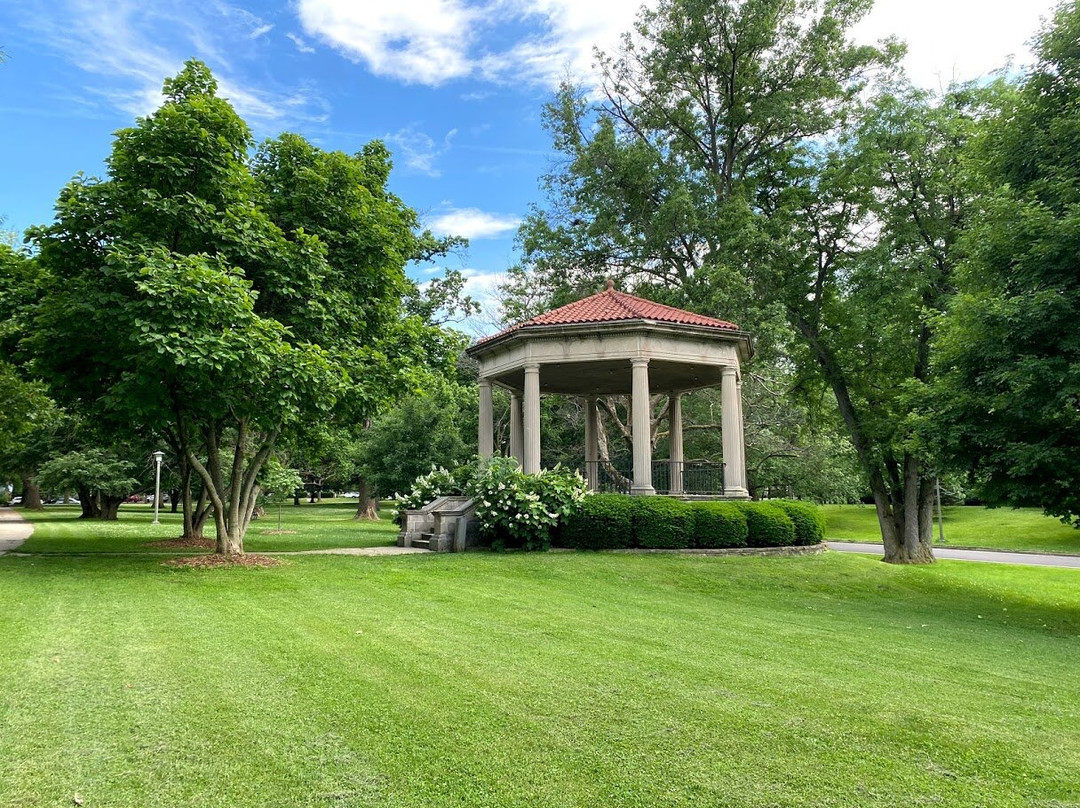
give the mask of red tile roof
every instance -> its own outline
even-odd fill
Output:
[[[553,325],[580,324],[640,320],[705,327],[737,331],[738,326],[730,322],[689,312],[614,290],[613,283],[609,281],[606,290],[593,295],[536,316],[479,341],[478,345],[504,336],[527,327]]]

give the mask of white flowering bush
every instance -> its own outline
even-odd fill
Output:
[[[401,524],[405,510],[418,509],[439,497],[443,496],[464,494],[469,481],[475,472],[475,465],[464,464],[450,471],[440,466],[433,465],[429,472],[417,478],[408,492],[395,494],[395,501],[397,502],[396,521]]]
[[[546,550],[551,546],[552,533],[563,519],[575,511],[588,492],[587,483],[577,471],[572,472],[558,467],[532,475],[523,473],[514,458],[494,457],[481,462],[475,475],[467,486],[466,492],[474,501],[482,539],[488,541],[497,549],[513,547],[529,550]]]

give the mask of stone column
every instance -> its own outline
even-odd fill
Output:
[[[736,396],[737,405],[739,432],[740,438],[738,446],[739,450],[739,468],[741,472],[744,487],[748,489],[747,485],[745,435],[745,422],[743,410],[743,404],[742,391],[743,387],[741,373],[741,368],[736,378],[737,398]]]
[[[586,474],[589,490],[596,492],[599,488],[599,474],[598,463],[599,457],[598,432],[599,428],[597,402],[596,397],[586,397],[585,402],[585,450]]]
[[[524,446],[524,440],[522,414],[522,398],[520,393],[512,391],[510,395],[510,437],[509,452],[510,456],[516,458],[520,466],[524,464],[523,450]]]
[[[655,494],[651,478],[651,460],[650,399],[648,368],[648,359],[639,358],[631,360],[632,366],[632,432],[633,454],[633,481],[630,494],[637,495],[650,495]]]
[[[721,379],[722,413],[722,443],[723,447],[725,495],[734,498],[748,498],[745,479],[745,467],[743,457],[743,426],[741,418],[739,400],[739,390],[737,382],[737,370],[733,367],[723,367]]]
[[[526,364],[524,370],[523,442],[523,457],[522,468],[525,473],[534,474],[540,472],[540,407],[539,364]]]
[[[492,394],[492,387],[489,379],[481,378],[478,383],[479,387],[479,413],[478,436],[478,452],[481,457],[486,458],[493,456],[494,448],[493,409]]]
[[[670,487],[670,494],[683,494],[683,466],[684,460],[682,410],[682,392],[671,392],[670,396],[669,419],[669,443],[670,447],[669,456],[670,466],[669,473],[671,482]]]

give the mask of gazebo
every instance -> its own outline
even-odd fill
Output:
[[[591,489],[599,486],[598,421],[597,397],[630,394],[633,467],[630,494],[655,495],[650,422],[650,393],[667,393],[671,398],[668,494],[685,496],[682,417],[682,397],[685,392],[720,385],[722,403],[723,497],[747,498],[741,388],[741,364],[753,355],[751,337],[732,323],[674,308],[615,290],[610,279],[605,290],[515,325],[470,347],[466,352],[479,362],[479,454],[487,458],[494,453],[492,385],[503,387],[511,394],[509,454],[517,458],[526,474],[540,472],[540,397],[544,392],[585,398],[585,470]]]

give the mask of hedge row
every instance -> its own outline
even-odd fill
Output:
[[[663,497],[633,497],[617,494],[597,494],[585,498],[577,511],[566,519],[560,532],[559,543],[566,547],[595,550],[629,548],[666,549],[704,548],[767,547],[817,544],[823,540],[825,523],[821,510],[810,503],[782,500],[755,502],[681,501]]]

